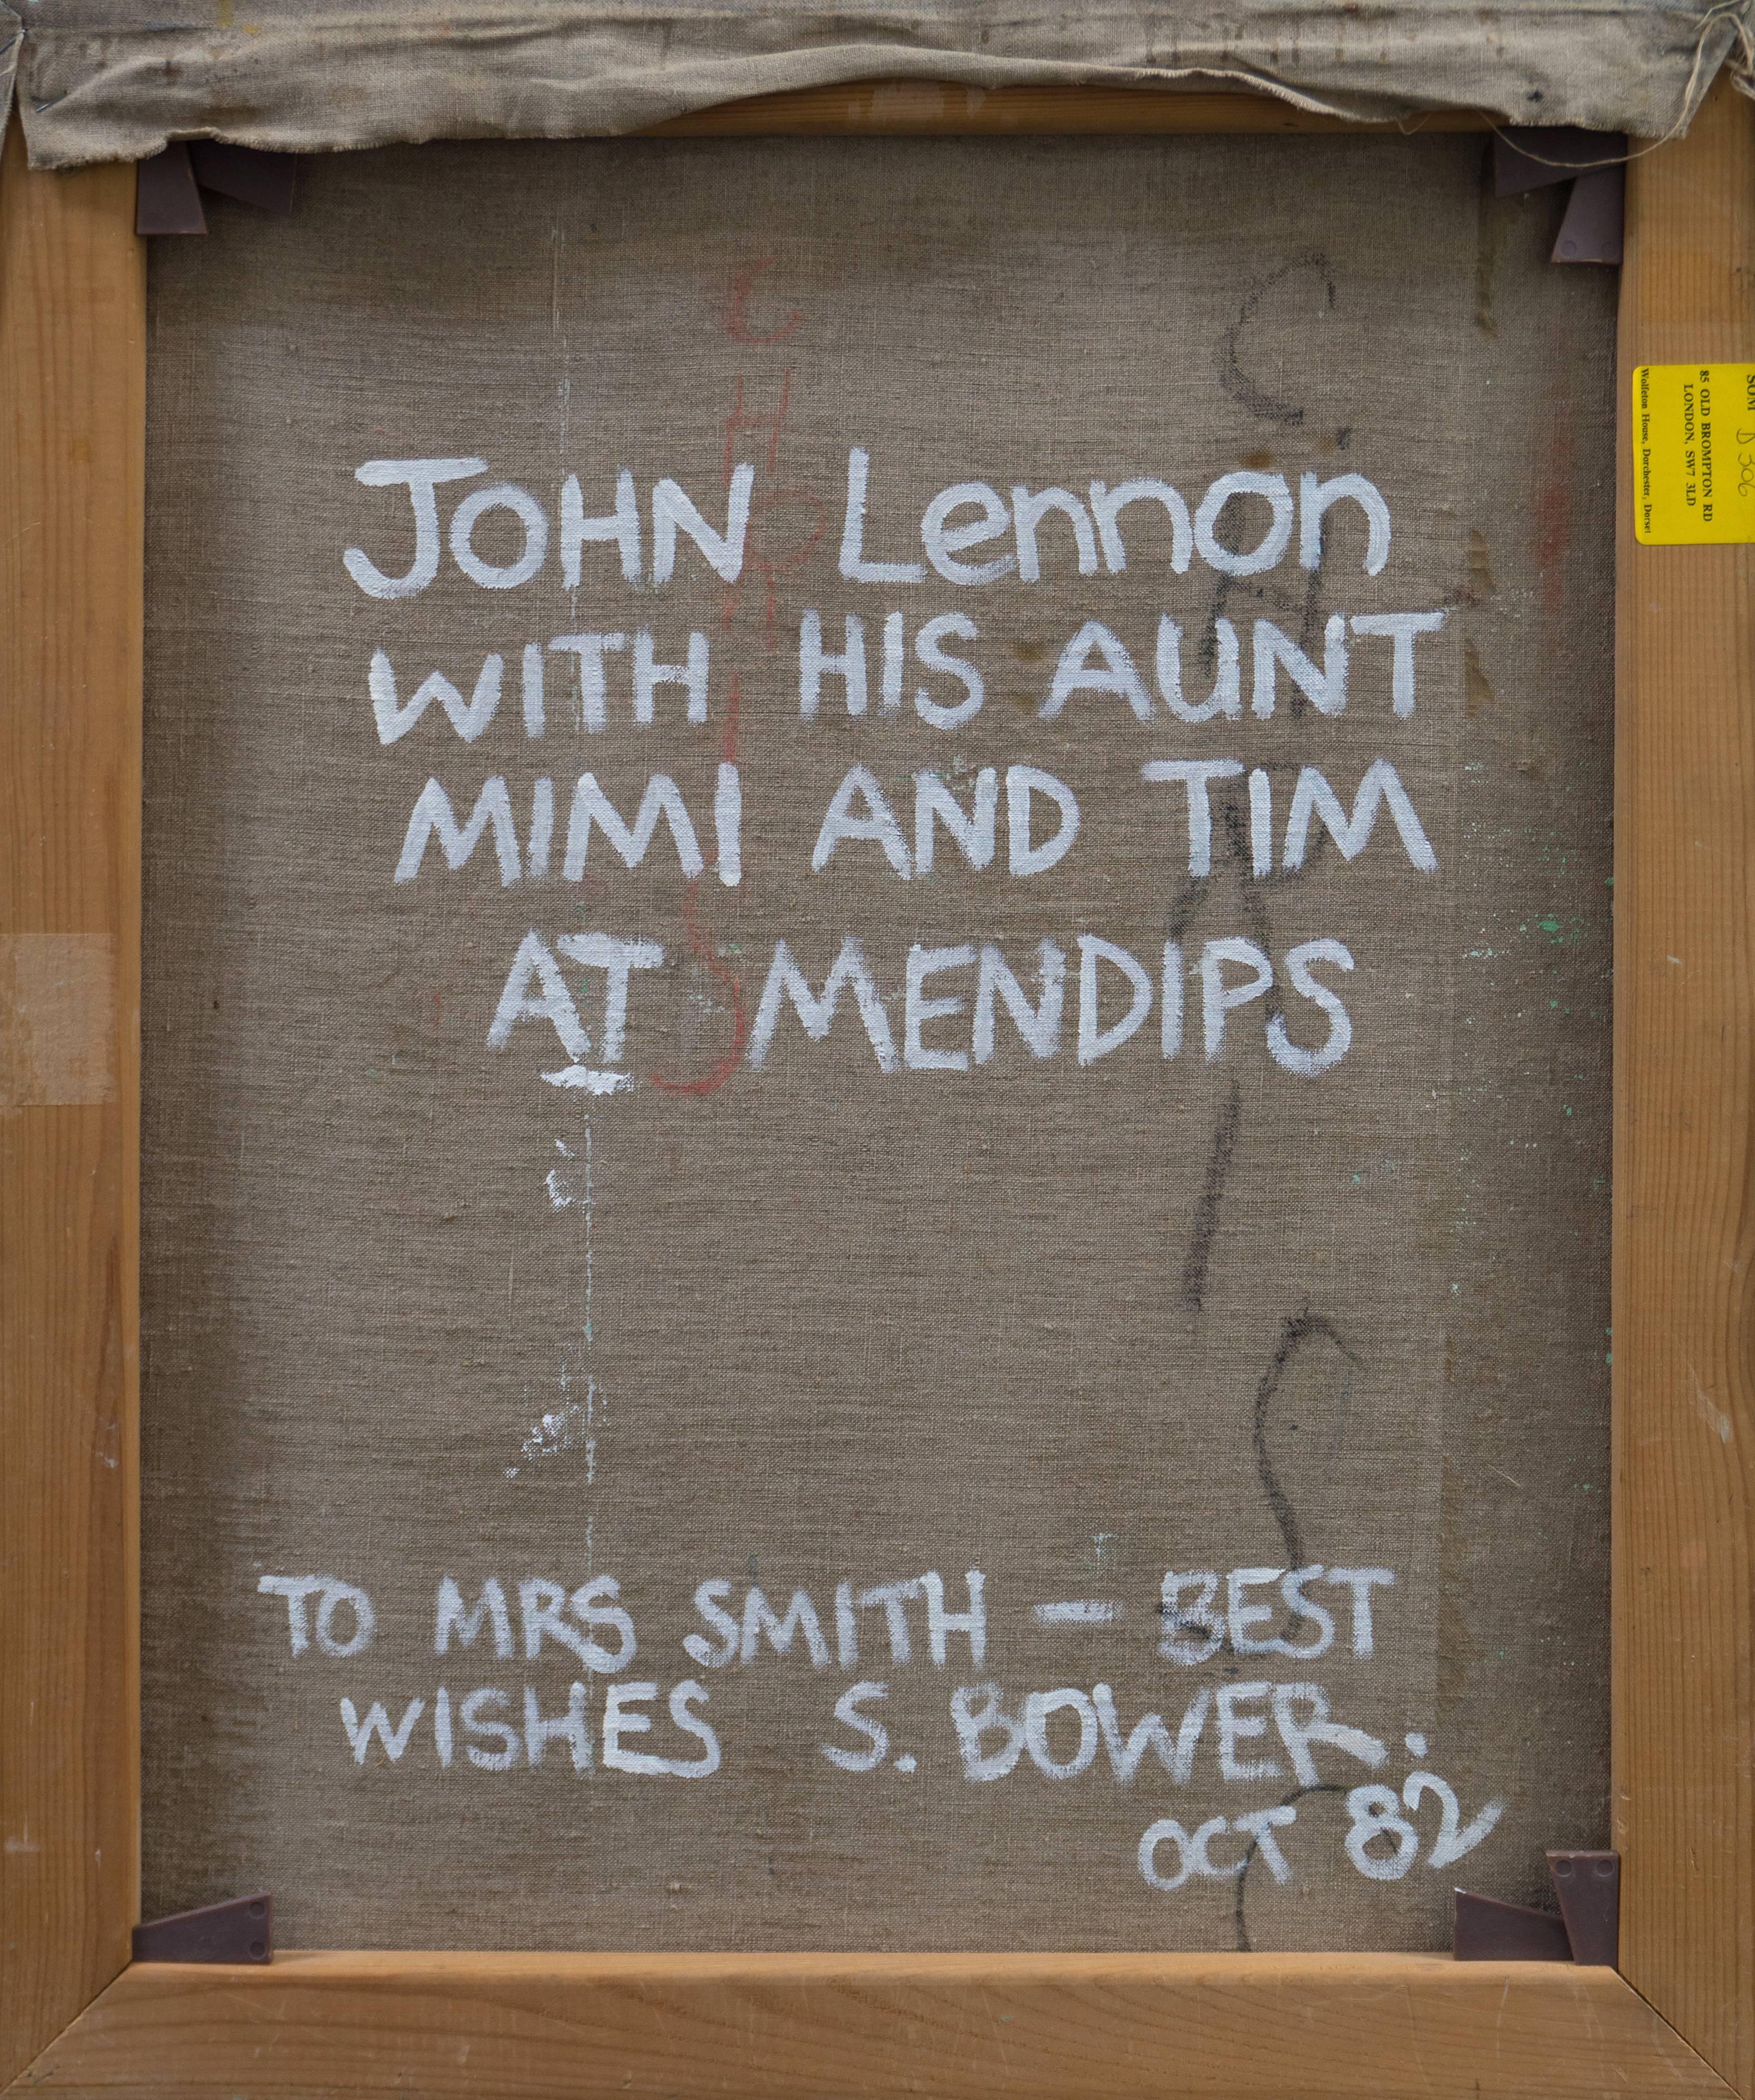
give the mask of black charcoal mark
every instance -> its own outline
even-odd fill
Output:
[[[1221,1201],[1234,1154],[1241,1118],[1241,1089],[1236,1077],[1232,1078],[1228,1096],[1215,1124],[1202,1193],[1193,1221],[1182,1273],[1182,1288],[1185,1304],[1197,1314],[1201,1311]]]
[[[1247,934],[1262,952],[1271,958],[1274,952],[1274,936],[1268,907],[1267,886],[1277,880],[1272,867],[1265,878],[1255,878],[1246,818],[1242,803],[1248,792],[1245,781],[1233,779],[1225,783],[1218,804],[1219,826],[1228,851],[1241,867],[1252,872],[1239,886],[1241,908]],[[1266,1019],[1285,1021],[1284,991],[1277,973],[1263,997]]]
[[[1497,196],[1494,161],[1495,141],[1491,138],[1484,143],[1479,178],[1475,278],[1475,324],[1479,333],[1489,340],[1497,340],[1499,332],[1495,311],[1495,280],[1510,222],[1510,201],[1501,201]]]
[[[1219,803],[1220,823],[1229,852],[1246,870],[1254,868],[1242,799],[1247,794],[1246,783],[1240,779],[1225,783],[1229,791]],[[1249,936],[1265,954],[1272,952],[1273,934],[1267,905],[1266,886],[1276,879],[1272,867],[1265,878],[1251,878],[1240,885],[1241,910]],[[1277,975],[1264,996],[1269,1017],[1284,1017],[1284,1004]]]
[[[1326,557],[1325,545],[1319,556],[1318,567],[1307,573],[1299,627],[1299,647],[1313,660],[1326,664],[1326,618],[1321,604],[1323,581],[1322,562]],[[1289,680],[1284,690],[1288,712],[1292,721],[1301,723],[1313,704],[1302,688]]]
[[[1218,376],[1224,391],[1259,418],[1290,426],[1302,426],[1307,412],[1305,404],[1270,393],[1242,368],[1237,354],[1239,339],[1269,292],[1299,271],[1312,271],[1320,277],[1325,309],[1333,311],[1337,293],[1330,261],[1321,250],[1312,249],[1294,258],[1258,282],[1242,302],[1236,320],[1224,335]],[[1216,671],[1218,619],[1229,615],[1231,591],[1240,580],[1224,574],[1218,580],[1210,623],[1198,652],[1201,666],[1210,677]],[[1300,645],[1309,655],[1316,629],[1321,583],[1320,568],[1307,577],[1300,623]],[[1294,686],[1289,697],[1289,709],[1294,721],[1300,719],[1307,706],[1305,695]],[[1248,593],[1260,607],[1266,595],[1260,583],[1253,583]],[[1341,434],[1343,446],[1352,432]]]
[[[1325,637],[1326,615],[1322,612],[1321,602],[1323,579],[1322,565],[1327,553],[1325,543],[1319,554],[1318,567],[1307,572],[1304,599],[1300,617],[1299,645],[1308,656],[1316,657]],[[1295,685],[1288,697],[1289,706],[1309,705],[1307,697]]]
[[[1210,615],[1201,636],[1195,660],[1204,681],[1216,680],[1218,664],[1218,621],[1228,618],[1238,631],[1239,677],[1244,696],[1252,706],[1254,620],[1279,614],[1275,624],[1285,629],[1284,600],[1272,602],[1261,582],[1222,574],[1215,579]],[[1324,659],[1327,615],[1322,610],[1323,571],[1321,560],[1317,568],[1305,573],[1297,614],[1297,638],[1299,647],[1315,662]],[[1301,687],[1288,679],[1279,681],[1279,699],[1293,721],[1300,722],[1313,705]],[[1248,602],[1239,615],[1232,611],[1232,593],[1241,593]]]
[[[1303,271],[1315,273],[1321,280],[1327,310],[1333,311],[1336,293],[1331,262],[1321,251],[1313,249],[1295,257],[1257,282],[1243,301],[1236,320],[1224,335],[1216,376],[1225,393],[1261,420],[1294,426],[1303,425],[1305,407],[1270,393],[1241,368],[1237,354],[1239,338],[1255,317],[1265,296],[1290,277]]]
[[[1238,631],[1239,675],[1243,697],[1253,706],[1251,684],[1254,669],[1253,629],[1255,620],[1280,614],[1275,623],[1284,629],[1284,602],[1271,602],[1263,585],[1250,579],[1221,575],[1215,580],[1211,610],[1197,650],[1196,662],[1205,681],[1216,680],[1218,664],[1218,621],[1228,618]],[[1321,607],[1323,572],[1320,561],[1317,568],[1305,574],[1298,612],[1297,638],[1299,647],[1316,662],[1323,659],[1327,618]],[[1279,699],[1293,721],[1301,721],[1312,704],[1303,689],[1288,679],[1279,681]],[[1233,614],[1231,601],[1233,591],[1241,592],[1253,606],[1254,611],[1246,606],[1240,618]]]
[[[1166,939],[1180,942],[1184,939],[1198,908],[1206,899],[1210,886],[1209,877],[1189,877],[1168,915]]]
[[[1260,1851],[1259,1841],[1253,1839],[1243,1858],[1241,1868],[1237,1877],[1234,1904],[1234,1924],[1237,1952],[1250,1954],[1254,1950],[1246,1920],[1246,1900],[1250,1871]],[[1297,1789],[1282,1798],[1277,1807],[1294,1807],[1311,1796],[1323,1794],[1346,1794],[1347,1788],[1331,1783],[1323,1783]]]
[[[1218,661],[1217,622],[1222,618],[1230,618],[1230,598],[1233,587],[1241,586],[1246,580],[1220,573],[1216,578],[1210,613],[1197,653],[1197,661],[1206,680],[1216,680]],[[1263,597],[1259,585],[1250,585],[1250,595],[1260,602]],[[1240,637],[1240,681],[1246,676],[1241,644],[1248,636]]]
[[[1351,1365],[1357,1361],[1332,1321],[1307,1308],[1284,1321],[1278,1344],[1258,1387],[1254,1409],[1253,1442],[1259,1478],[1283,1542],[1289,1566],[1295,1568],[1307,1564],[1299,1529],[1293,1507],[1280,1483],[1268,1450],[1266,1433],[1270,1410],[1289,1370],[1305,1345],[1313,1339],[1327,1339]]]

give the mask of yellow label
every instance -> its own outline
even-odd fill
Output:
[[[1639,540],[1651,545],[1755,542],[1755,364],[1650,365],[1636,368],[1633,376],[1632,420],[1635,526]]]

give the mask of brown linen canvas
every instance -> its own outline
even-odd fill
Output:
[[[143,1302],[146,1914],[269,1886],[286,1944],[509,1948],[1390,1948],[1445,1945],[1452,1884],[1533,1898],[1545,1845],[1600,1843],[1606,1827],[1612,280],[1549,266],[1554,198],[1493,199],[1479,140],[1178,140],[448,145],[310,161],[289,221],[214,205],[211,236],[153,249],[149,505]],[[395,461],[448,461],[426,530]],[[1183,761],[1217,761],[1205,852]],[[801,701],[801,631],[815,612],[829,665]],[[1144,495],[1101,526],[1102,493],[1144,477],[1185,500]],[[862,623],[864,708],[849,708],[850,615]]]
[[[218,0],[151,16],[134,0],[33,0],[0,11],[0,117],[16,64],[20,112],[37,166],[145,157],[175,138],[212,138],[276,150],[314,152],[459,138],[560,138],[625,133],[741,98],[858,82],[910,81],[960,88],[974,117],[991,90],[1013,86],[1270,93],[1305,109],[1376,121],[1416,117],[1434,110],[1476,110],[1497,121],[1666,135],[1687,126],[1723,64],[1748,77],[1747,7],[1666,0],[1376,0],[1369,10],[1316,0],[1132,0],[1124,7],[957,0],[775,0],[728,8],[708,0],[648,0],[639,9],[539,0],[251,0],[245,19]]]

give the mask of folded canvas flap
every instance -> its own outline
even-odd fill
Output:
[[[930,79],[985,90],[1018,84],[1259,90],[1318,112],[1391,119],[1439,108],[1479,108],[1503,123],[1556,123],[1659,136],[1685,125],[1729,51],[1750,51],[1748,0],[1389,0],[1368,11],[1339,8],[1330,0],[1218,0],[1196,11],[1175,0],[1131,4],[994,6],[992,0],[780,0],[738,7],[671,0],[637,7],[568,0],[452,0],[439,7],[375,0],[201,0],[175,19],[144,21],[137,0],[42,0],[31,9],[20,61],[20,108],[34,165],[53,167],[146,157],[179,136],[306,152],[468,137],[565,137],[620,134],[741,97],[880,77]]]
[[[0,6],[0,139],[3,139],[12,104],[15,74],[23,27],[15,12]]]

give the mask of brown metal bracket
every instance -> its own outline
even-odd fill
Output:
[[[1551,1880],[1561,1907],[1575,1961],[1581,1965],[1617,1966],[1621,1865],[1618,1853],[1612,1851],[1563,1851],[1547,1853]]]
[[[134,1927],[131,1957],[137,1961],[262,1965],[272,1960],[272,1899],[263,1892],[196,1908]]]
[[[1550,259],[1557,262],[1590,262],[1619,265],[1622,259],[1625,210],[1625,170],[1621,165],[1594,169],[1578,175],[1574,183]]]
[[[205,139],[191,143],[188,149],[196,183],[201,188],[283,217],[292,214],[298,157]]]
[[[1494,192],[1501,198],[1570,180],[1572,191],[1550,258],[1554,262],[1619,264],[1622,258],[1625,174],[1628,143],[1625,135],[1550,127],[1515,127],[1494,133]]]
[[[1572,1950],[1563,1920],[1558,1915],[1458,1890],[1454,1890],[1453,1957],[1457,1960],[1571,1961]]]
[[[1514,126],[1494,131],[1494,193],[1502,197],[1570,180],[1601,163],[1624,159],[1628,147],[1625,134],[1588,131],[1564,126]]]
[[[1572,1961],[1581,1965],[1617,1965],[1620,1856],[1613,1851],[1550,1851],[1546,1855],[1551,1881],[1560,1904],[1560,1915],[1456,1890],[1453,1954],[1456,1960]]]
[[[136,233],[140,236],[205,234],[208,229],[200,192],[218,193],[281,216],[291,214],[298,157],[210,141],[172,141],[163,151],[137,165]]]
[[[205,234],[207,227],[187,145],[181,141],[170,143],[161,153],[137,164],[135,232],[142,237],[173,234]]]

